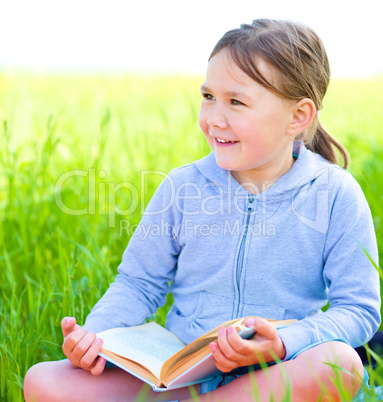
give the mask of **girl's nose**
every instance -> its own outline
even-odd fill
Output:
[[[228,124],[225,116],[222,112],[216,109],[214,110],[212,110],[209,114],[207,118],[207,123],[208,125],[217,127],[222,128],[226,128]]]

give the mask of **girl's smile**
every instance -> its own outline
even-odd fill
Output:
[[[218,53],[210,60],[205,81],[201,88],[203,98],[199,116],[199,124],[210,146],[215,153],[217,163],[220,167],[230,170],[234,178],[241,184],[246,183],[255,184],[258,188],[275,181],[289,170],[293,163],[292,150],[294,135],[290,135],[289,129],[294,117],[294,108],[297,102],[281,98],[271,91],[262,86],[249,77],[236,65],[227,52],[223,50]],[[272,80],[268,66],[260,61],[259,67],[266,77]]]
[[[226,145],[238,143],[238,141],[231,141],[225,140],[221,138],[217,137],[215,137],[215,141],[216,141],[218,146],[224,146]]]

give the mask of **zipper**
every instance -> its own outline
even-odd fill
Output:
[[[239,251],[238,256],[236,270],[236,281],[238,296],[238,301],[236,311],[234,318],[238,318],[239,311],[241,299],[240,283],[243,266],[243,262],[244,258],[246,241],[249,223],[251,215],[254,209],[254,203],[255,196],[249,192],[248,197],[247,213],[245,230],[242,237]]]

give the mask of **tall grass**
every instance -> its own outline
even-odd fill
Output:
[[[40,361],[62,358],[60,321],[64,315],[74,315],[81,323],[113,279],[123,251],[129,240],[132,231],[123,229],[138,223],[144,208],[163,177],[158,172],[166,173],[172,168],[186,164],[204,156],[210,151],[197,123],[202,77],[116,76],[112,77],[84,76],[34,76],[2,73],[0,77],[0,373],[0,400],[22,400],[23,377],[30,366]],[[330,89],[321,118],[325,125],[347,145],[352,158],[351,169],[361,184],[371,206],[378,239],[383,239],[382,186],[383,126],[381,115],[383,108],[383,79],[349,82],[336,81]],[[156,314],[155,319],[163,324],[171,299],[170,295],[166,306]],[[117,210],[127,210],[136,201],[139,206],[127,214],[113,213]],[[64,175],[74,171],[78,172],[63,182]],[[374,381],[381,381],[381,374],[377,369]],[[382,256],[382,242],[378,248]],[[77,212],[68,214],[68,208]],[[133,187],[122,186],[129,182]],[[144,175],[142,171],[153,171]]]

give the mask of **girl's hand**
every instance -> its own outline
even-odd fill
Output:
[[[102,340],[93,333],[88,332],[80,326],[76,324],[76,319],[73,317],[65,317],[61,323],[64,340],[62,348],[65,355],[69,360],[74,365],[89,371],[94,375],[99,375],[104,371],[106,360],[98,356],[102,346]]]
[[[217,342],[211,342],[209,345],[216,363],[216,367],[223,372],[229,372],[238,367],[256,364],[263,362],[275,361],[275,358],[283,359],[286,355],[286,351],[283,343],[279,336],[275,327],[266,320],[262,319],[246,319],[246,326],[251,327],[257,332],[252,340],[244,340],[239,336],[234,327],[220,328]]]

